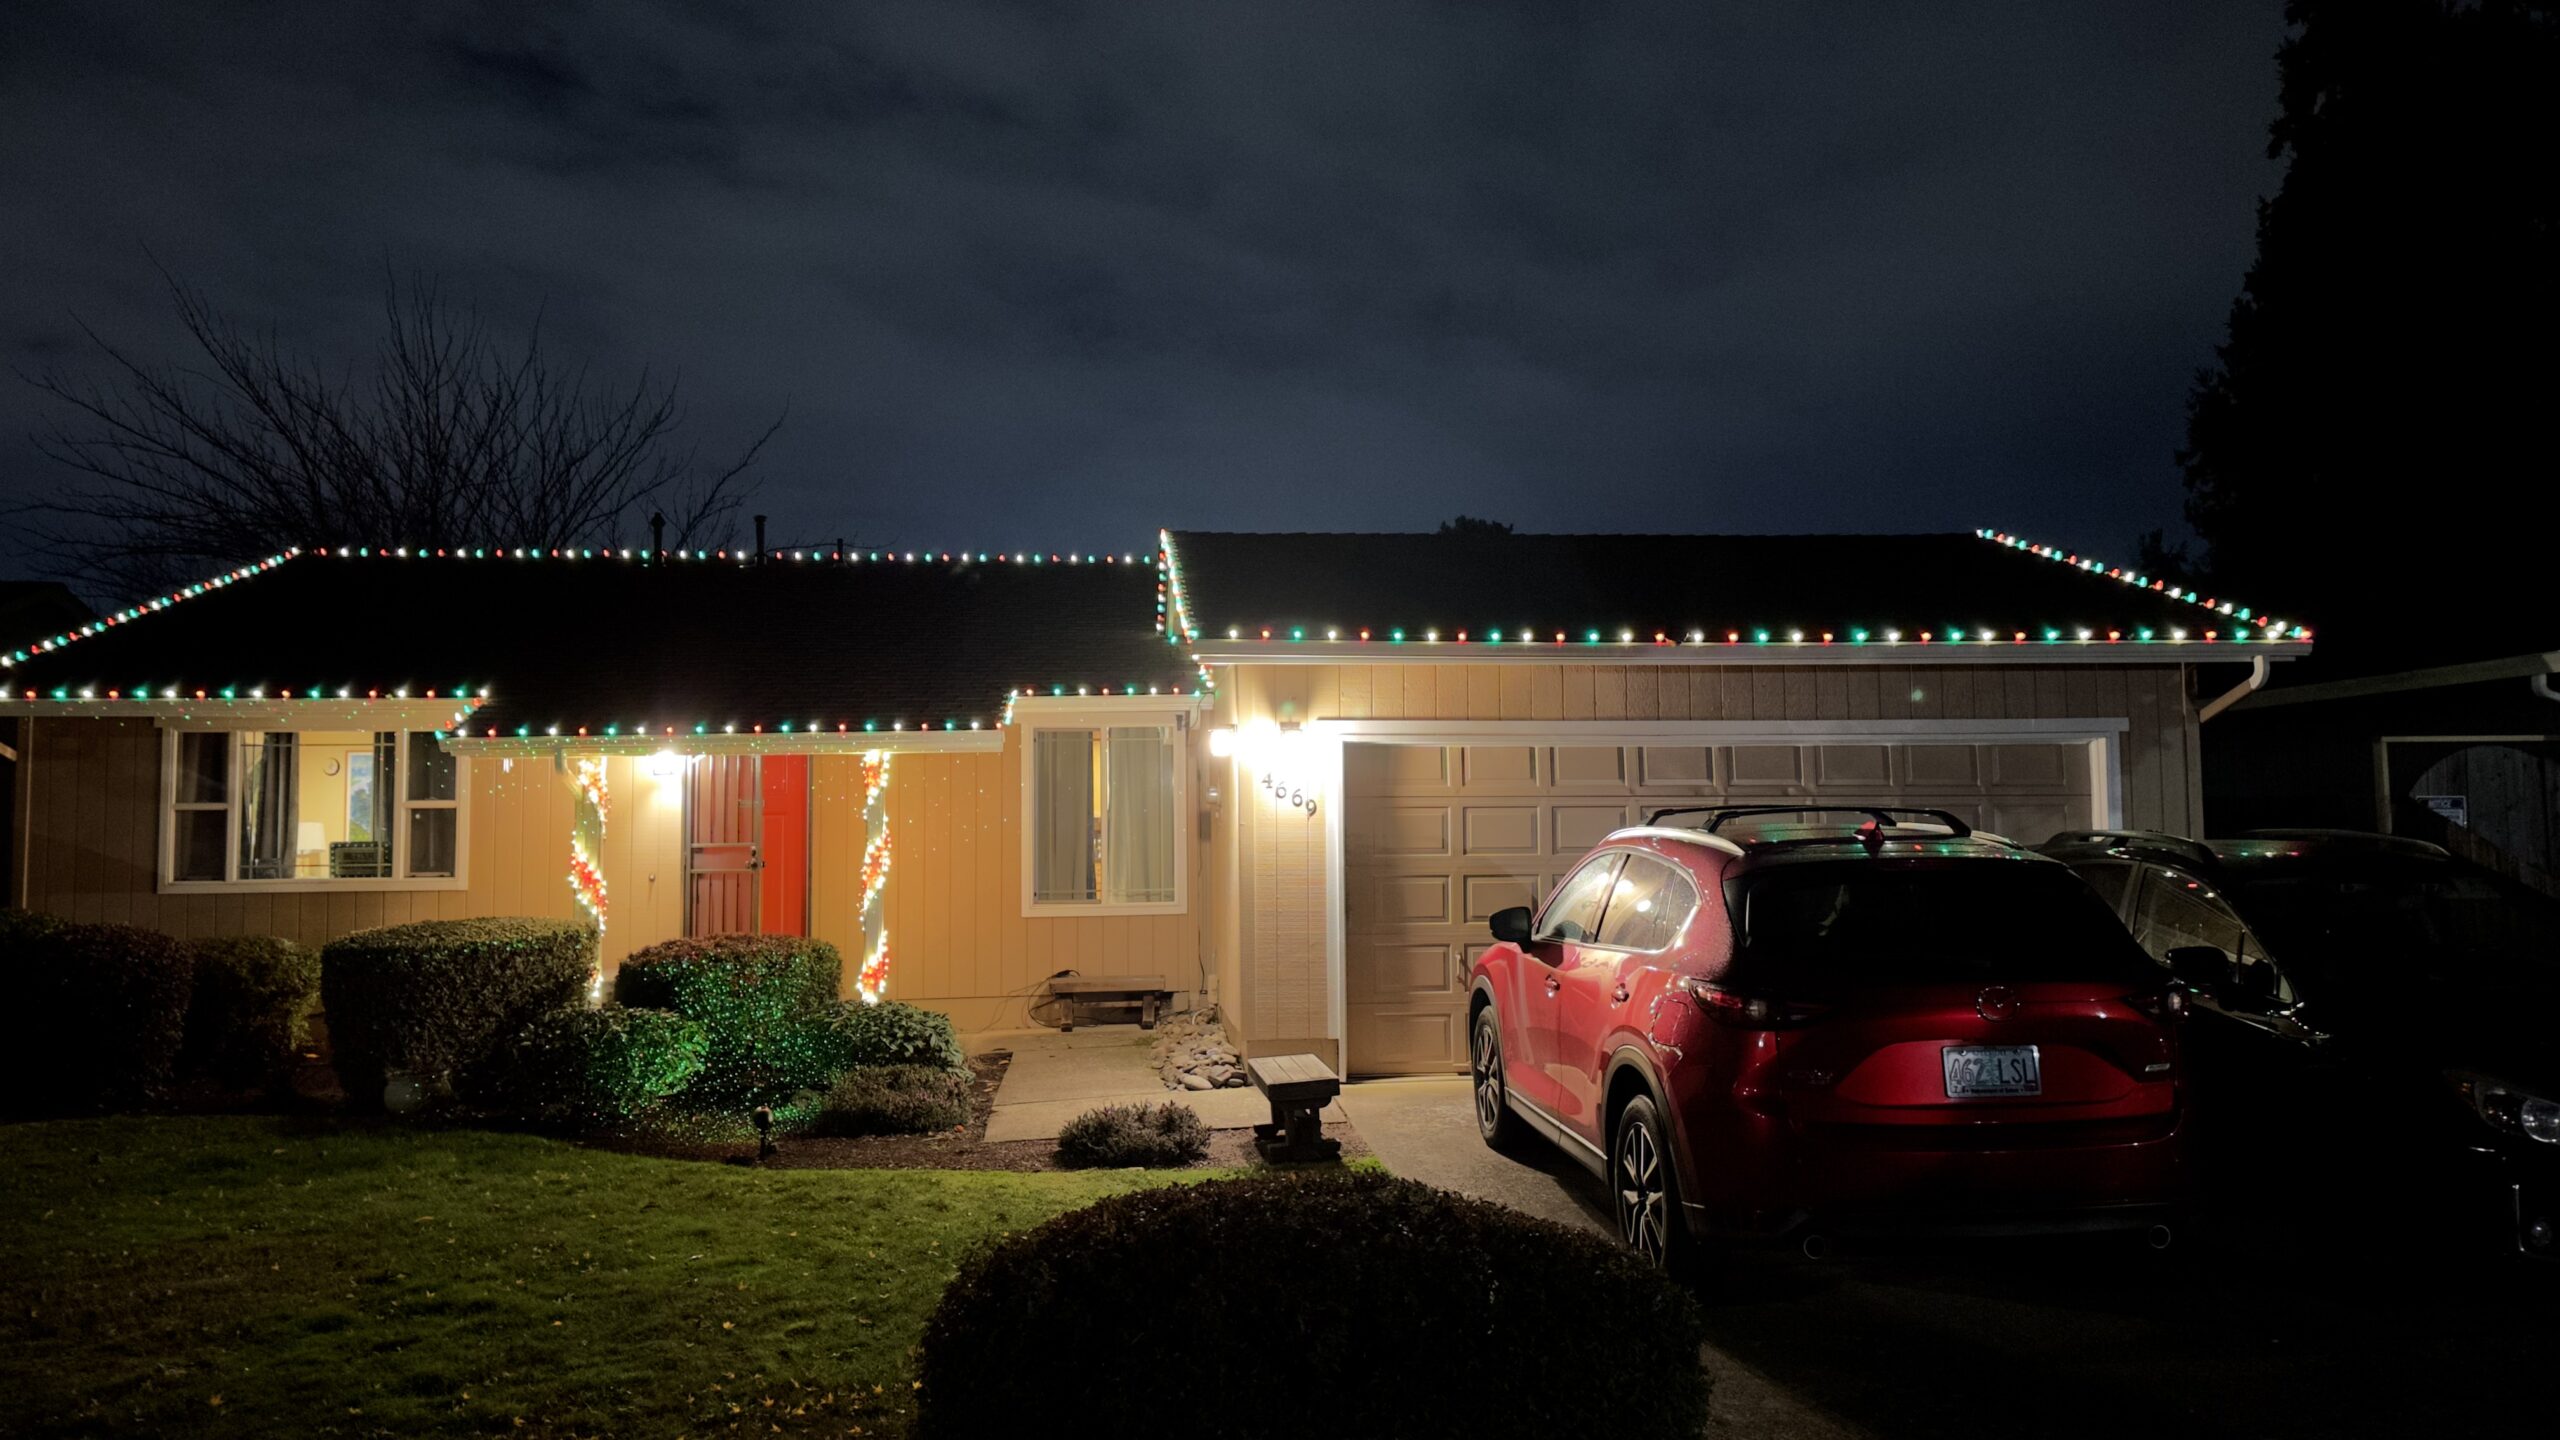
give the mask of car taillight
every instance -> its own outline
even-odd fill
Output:
[[[2171,986],[2158,991],[2134,994],[2123,997],[2130,1004],[2152,1018],[2167,1021],[2181,1020],[2188,1012],[2188,997],[2183,988]]]
[[[1804,1025],[1818,1018],[1828,1007],[1820,1004],[1774,1000],[1737,994],[1700,979],[1688,978],[1681,981],[1681,988],[1697,1002],[1707,1015],[1719,1022],[1746,1029],[1785,1029]]]

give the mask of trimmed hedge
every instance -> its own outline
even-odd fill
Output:
[[[829,942],[805,937],[736,935],[669,940],[627,957],[617,975],[614,998],[627,1007],[667,1010],[702,1024],[709,1040],[704,1068],[688,1096],[713,1105],[771,1098],[799,1088],[824,1087],[835,1078],[824,1030],[811,1022],[836,1001],[843,974],[842,954]]]
[[[952,1070],[965,1070],[965,1054],[949,1015],[896,1001],[865,1003],[857,1000],[838,1002],[819,1012],[813,1022],[818,1029],[817,1050],[822,1062],[838,1072],[877,1066],[924,1066]]]
[[[155,931],[120,925],[65,924],[19,912],[0,925],[0,952],[7,956],[19,1027],[0,1052],[0,1103],[25,1114],[136,1104],[160,1099],[175,1079],[184,1040],[195,965],[194,953],[185,943]]]
[[[1072,1168],[1183,1166],[1206,1156],[1210,1131],[1197,1113],[1187,1106],[1173,1102],[1100,1107],[1077,1116],[1061,1129],[1056,1148],[1060,1164]]]
[[[474,1087],[477,1099],[527,1123],[583,1130],[607,1128],[623,1123],[683,1090],[702,1070],[709,1037],[699,1023],[671,1013],[609,1004],[599,1008],[571,1007],[540,1016],[514,1035],[491,1061]]]
[[[969,1123],[975,1078],[969,1071],[934,1065],[898,1064],[851,1069],[834,1083],[805,1134],[842,1137],[915,1133],[954,1129]]]
[[[427,1077],[468,1072],[539,1015],[582,1003],[597,959],[598,934],[584,923],[530,917],[418,922],[357,932],[327,943],[322,952],[322,993],[335,1067],[352,1102],[367,1106],[379,1103],[388,1071],[407,1070]]]
[[[185,1061],[188,1069],[234,1088],[275,1084],[288,1074],[298,1050],[309,1041],[308,1015],[318,1002],[321,983],[320,955],[286,938],[250,936],[195,940],[195,978],[187,1025]]]
[[[1404,1179],[1357,1172],[1170,1185],[1109,1198],[974,1252],[947,1287],[919,1347],[916,1435],[926,1440],[1005,1433],[1056,1406],[1057,1376],[1020,1360],[1076,1337],[1078,1425],[1094,1431],[1146,1431],[1162,1425],[1165,1376],[1180,1376],[1188,1393],[1251,1398],[1221,1411],[1222,1435],[1297,1438],[1348,1432],[1406,1437],[1594,1434],[1618,1440],[1699,1435],[1707,1418],[1708,1382],[1699,1360],[1704,1318],[1688,1293],[1602,1238]],[[1606,1329],[1607,1363],[1559,1364],[1558,1318],[1577,1317]],[[1280,1321],[1285,1357],[1229,1325],[1202,1322],[1204,1315]],[[1429,1345],[1429,1363],[1392,1363],[1420,1337]]]

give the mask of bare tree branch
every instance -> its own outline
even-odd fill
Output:
[[[157,367],[83,326],[102,364],[88,377],[57,371],[19,377],[50,400],[50,425],[32,438],[39,451],[80,478],[12,518],[59,557],[63,578],[118,595],[144,594],[295,545],[346,543],[424,546],[528,545],[555,548],[608,543],[652,509],[668,514],[671,545],[720,544],[749,487],[746,474],[782,421],[778,418],[726,466],[708,464],[686,443],[677,384],[643,371],[626,386],[608,385],[551,358],[538,316],[519,346],[503,346],[474,311],[451,304],[434,282],[385,276],[382,332],[367,367],[336,378],[270,331],[247,332],[216,311],[203,295],[164,273],[173,309],[194,350],[187,363]]]

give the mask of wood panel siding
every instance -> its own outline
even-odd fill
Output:
[[[1027,1007],[1051,974],[1071,968],[1089,976],[1162,974],[1181,996],[1200,986],[1199,924],[1193,914],[1039,917],[1022,915],[1018,728],[1007,730],[1002,752],[898,755],[891,759],[888,800],[893,863],[884,896],[891,957],[887,996],[947,1012],[964,1031],[1028,1026]],[[815,762],[817,816],[812,835],[814,931],[857,959],[861,946],[855,908],[863,837],[859,764],[852,756],[821,756]],[[1205,861],[1195,852],[1190,885],[1198,896]],[[1182,844],[1193,844],[1189,817],[1181,817]]]

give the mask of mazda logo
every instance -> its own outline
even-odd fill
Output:
[[[1976,998],[1977,1016],[1986,1021],[2002,1021],[2012,1017],[2017,1009],[2018,998],[2014,990],[2005,986],[1989,986],[1980,991]]]

